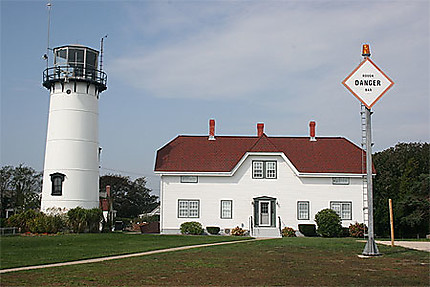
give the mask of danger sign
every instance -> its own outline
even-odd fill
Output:
[[[369,109],[382,97],[384,93],[394,85],[394,82],[379,69],[376,64],[371,61],[370,58],[367,58],[341,83]]]

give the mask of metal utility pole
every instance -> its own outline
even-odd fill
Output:
[[[372,170],[373,172],[372,163],[372,147],[371,124],[371,115],[372,113],[370,109],[366,107],[366,153],[367,189],[368,211],[368,240],[362,254],[368,256],[375,256],[380,255],[378,248],[374,239],[374,231],[373,208],[373,187]]]
[[[342,83],[366,108],[365,111],[365,131],[366,141],[365,145],[366,155],[366,172],[367,186],[368,230],[368,240],[362,254],[366,256],[375,256],[380,255],[374,239],[373,203],[372,164],[372,152],[371,117],[372,114],[371,109],[374,104],[395,84],[381,69],[380,70],[370,58],[370,49],[368,44],[364,44],[362,52],[363,60],[360,64]]]
[[[374,231],[373,208],[373,180],[372,175],[373,171],[372,160],[372,144],[371,121],[371,117],[372,113],[370,108],[366,107],[365,111],[366,125],[366,175],[367,183],[368,217],[368,240],[362,253],[363,255],[370,256],[375,256],[380,255],[379,251],[376,244],[374,237]],[[370,52],[369,45],[365,44],[363,47],[362,55],[364,58],[364,60],[370,57]]]

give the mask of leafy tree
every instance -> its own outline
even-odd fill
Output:
[[[429,233],[429,215],[430,205],[429,186],[430,178],[429,165],[430,147],[429,143],[399,143],[395,146],[375,154],[373,158],[377,174],[374,183],[374,209],[375,231],[378,236],[389,236],[389,219],[388,200],[390,197],[393,201],[393,207],[394,221],[396,237],[414,237],[418,235],[422,237]]]
[[[151,190],[146,187],[146,179],[143,177],[138,178],[133,181],[128,176],[116,175],[105,175],[100,177],[100,190],[104,191],[107,185],[111,185],[111,195],[113,199],[113,206],[114,210],[117,210],[117,217],[133,218],[143,213],[147,213],[154,209],[157,205],[157,201],[158,197],[150,194]]]
[[[3,166],[0,171],[1,204],[1,217],[5,217],[6,209],[12,208],[18,211],[21,211],[29,209],[36,209],[40,208],[40,197],[42,182],[42,173],[36,171],[32,168],[21,164],[17,167],[9,166]]]

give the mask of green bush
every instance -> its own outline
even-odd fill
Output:
[[[349,228],[347,227],[342,227],[342,231],[340,237],[348,237],[350,236],[349,232]]]
[[[21,229],[21,232],[44,233],[57,233],[63,231],[66,224],[65,220],[61,214],[46,214],[42,212],[37,212],[33,210],[27,210],[26,212],[20,213],[9,218],[8,222],[8,226],[13,227],[17,227]]]
[[[160,215],[156,215],[158,214],[154,215],[148,216],[144,216],[140,218],[139,219],[140,222],[149,222],[147,223],[154,222],[159,222],[160,220]]]
[[[316,225],[314,224],[299,224],[298,227],[300,232],[305,236],[310,237],[314,237],[318,236],[318,235],[316,231]]]
[[[80,207],[73,208],[75,209],[70,209],[67,213],[68,220],[68,224],[70,231],[74,233],[93,232],[99,232],[99,228],[103,218],[102,211],[98,208],[88,209],[84,209]]]
[[[341,220],[339,216],[334,210],[330,209],[324,209],[320,211],[315,215],[315,223],[316,221],[318,227],[317,231],[321,236],[326,237],[338,237],[341,235],[342,231]]]
[[[282,233],[282,237],[296,237],[296,232],[293,228],[289,227],[284,227],[281,232]]]
[[[8,219],[7,224],[10,227],[18,227],[20,230],[20,232],[30,232],[30,226],[32,221],[38,216],[39,212],[35,212],[37,211],[30,209],[23,212],[16,214],[12,216]]]
[[[203,229],[202,225],[198,222],[185,222],[181,224],[180,229],[182,234],[193,235],[199,235],[203,233]]]
[[[0,228],[6,227],[7,225],[7,219],[5,218],[0,218]]]
[[[246,232],[247,231],[243,229],[237,226],[238,227],[233,228],[231,231],[231,235],[236,236],[244,236]]]
[[[95,208],[91,209],[87,209],[86,212],[87,213],[86,215],[87,225],[90,233],[98,233],[100,230],[100,223],[102,222],[103,218],[102,210],[99,208]]]
[[[215,235],[219,234],[220,230],[220,229],[221,228],[217,227],[209,226],[211,227],[206,227],[207,232],[210,234]]]
[[[356,222],[355,224],[350,224],[349,229],[349,235],[353,237],[360,238],[364,237],[364,234],[367,233],[367,227],[364,223],[360,223]]]

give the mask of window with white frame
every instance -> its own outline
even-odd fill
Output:
[[[198,218],[199,216],[199,200],[185,200],[182,199],[178,200],[178,217],[181,218]]]
[[[276,178],[276,162],[272,161],[268,161],[267,163],[266,161],[266,178]]]
[[[332,184],[335,185],[349,185],[350,183],[350,179],[347,177],[333,177],[332,180]]]
[[[255,179],[261,179],[265,178],[270,179],[276,179],[277,177],[277,166],[276,161],[253,161],[252,164],[252,177]]]
[[[221,200],[221,218],[224,219],[231,219],[232,217],[232,200]]]
[[[309,220],[309,201],[298,201],[297,206],[297,214],[298,220]]]
[[[263,161],[253,161],[253,178],[263,178]]]
[[[351,220],[352,218],[352,202],[331,202],[330,204],[330,208],[336,212],[340,217],[343,220]]]

